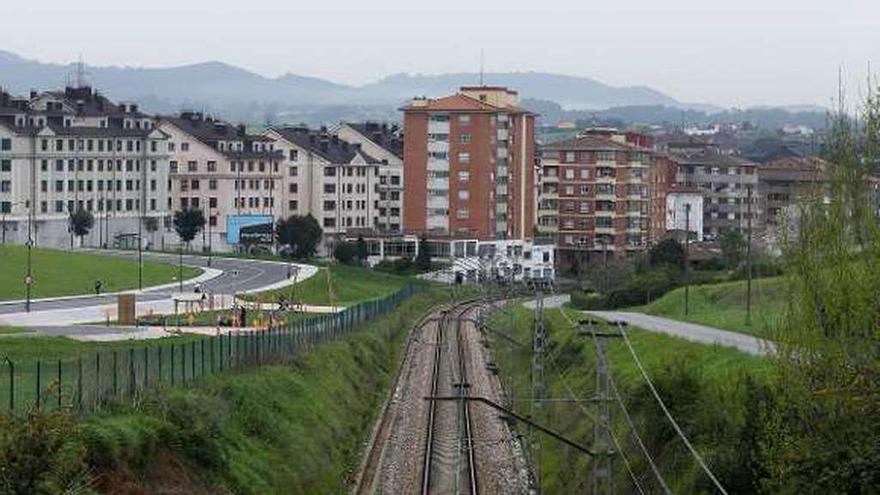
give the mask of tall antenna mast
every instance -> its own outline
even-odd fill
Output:
[[[75,66],[75,74],[76,78],[75,81],[77,87],[83,87],[86,83],[85,79],[86,73],[82,55],[81,54],[78,56],[78,60]]]
[[[484,86],[484,51],[481,47],[480,54],[480,67],[479,84],[481,87]]]

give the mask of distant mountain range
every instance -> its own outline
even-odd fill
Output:
[[[205,110],[226,118],[263,122],[298,121],[314,124],[346,119],[399,119],[396,108],[414,96],[439,96],[454,92],[460,85],[475,85],[480,75],[473,73],[426,75],[395,74],[362,86],[345,85],[319,78],[290,74],[275,78],[270,78],[221,62],[207,62],[176,67],[156,68],[85,66],[85,78],[90,84],[114,100],[139,102],[145,110],[160,113],[175,112],[184,108]],[[665,107],[703,112],[722,111],[718,107],[682,103],[659,91],[643,86],[614,87],[589,78],[535,72],[488,73],[483,76],[487,84],[507,86],[516,89],[526,101],[550,101],[568,110],[604,110],[615,107]],[[18,94],[25,94],[32,89],[58,88],[75,79],[75,65],[43,63],[0,50],[0,86]]]

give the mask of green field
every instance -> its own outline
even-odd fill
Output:
[[[138,262],[113,256],[42,249],[32,249],[32,272],[33,276],[32,297],[37,298],[75,295],[94,293],[95,280],[102,280],[102,292],[112,292],[138,288]],[[7,244],[0,247],[0,300],[16,300],[25,298],[25,288],[24,283],[27,272],[27,249],[23,246]],[[145,262],[143,266],[143,287],[162,284],[175,281],[178,274],[178,267],[168,264],[152,262]],[[193,278],[201,273],[201,269],[183,266],[183,279]]]
[[[746,281],[729,282],[696,286],[691,287],[689,291],[689,315],[684,315],[684,289],[680,288],[673,290],[650,304],[629,309],[650,314],[758,336],[768,336],[777,326],[784,313],[785,305],[785,279],[781,277],[757,279],[752,281],[752,325],[746,325]]]
[[[412,323],[433,305],[449,300],[447,291],[431,290],[416,294],[390,313],[366,324],[344,338],[318,346],[287,365],[276,365],[208,376],[187,388],[165,388],[147,396],[135,406],[120,406],[83,419],[61,415],[47,419],[46,436],[53,438],[50,447],[40,450],[25,470],[5,469],[4,477],[11,480],[39,476],[47,493],[78,492],[69,488],[69,480],[83,475],[93,491],[116,493],[122,485],[132,493],[235,493],[246,494],[291,493],[347,493],[364,446],[400,360],[404,340]],[[0,414],[0,453],[24,438],[4,433],[4,417]]]
[[[704,345],[631,327],[628,334],[633,346],[664,400],[697,448],[726,484],[742,473],[743,463],[736,449],[748,418],[746,407],[748,391],[747,380],[766,383],[773,372],[771,361],[723,347]],[[542,412],[532,409],[531,375],[533,312],[519,306],[497,312],[492,319],[491,345],[506,389],[516,410],[583,444],[590,444],[596,407],[589,399],[594,394],[596,353],[592,339],[573,328],[557,309],[544,309],[549,340],[544,369],[547,402]],[[645,443],[659,465],[673,493],[711,493],[702,474],[669,426],[661,411],[651,399],[636,365],[624,343],[618,338],[608,343],[608,357],[616,385]],[[580,493],[588,484],[592,459],[543,436],[538,460],[545,493]],[[615,404],[613,408],[614,428],[628,460],[646,488],[656,488],[648,493],[661,493],[640,450],[634,442],[620,408]],[[615,484],[619,493],[637,492],[622,466],[616,473]],[[525,345],[518,346],[499,336],[501,331]],[[580,312],[566,309],[572,321],[578,321]]]
[[[330,288],[331,284],[333,291],[333,304],[347,306],[362,301],[384,297],[398,290],[414,279],[364,268],[344,265],[330,265],[332,266],[319,268],[319,272],[306,280],[292,286],[248,296],[253,300],[276,301],[280,295],[286,299],[309,305],[331,305]],[[330,276],[330,285],[328,285],[328,269]]]

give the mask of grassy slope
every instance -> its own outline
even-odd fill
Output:
[[[759,336],[765,336],[776,326],[784,311],[785,282],[783,277],[752,280],[752,325],[746,325],[746,281],[741,281],[712,284],[691,287],[689,295],[689,315],[684,316],[684,289],[680,288],[670,292],[650,304],[632,309],[654,315],[666,317]]]
[[[136,410],[91,419],[85,429],[90,458],[105,482],[149,493],[174,486],[183,492],[262,494],[285,493],[345,493],[378,408],[384,398],[399,359],[403,341],[411,324],[433,304],[448,300],[448,294],[436,291],[415,296],[395,312],[366,326],[343,341],[325,344],[290,366],[276,366],[208,378],[193,388],[167,391]],[[183,475],[167,468],[170,464],[184,470]]]
[[[297,284],[293,288],[288,287],[255,295],[253,299],[262,298],[266,300],[276,300],[279,295],[288,299],[292,297],[298,302],[311,305],[327,305],[331,304],[327,276],[328,269],[334,293],[334,304],[347,306],[361,301],[380,298],[388,295],[403,287],[413,279],[366,268],[341,265],[332,265],[327,268],[320,268],[318,273],[306,280]]]
[[[717,419],[715,435],[693,434],[692,439],[700,451],[708,456],[710,464],[723,467],[727,448],[734,448],[728,438],[745,423],[743,380],[746,374],[762,379],[771,371],[770,362],[726,348],[698,344],[659,334],[630,329],[630,338],[649,375],[655,378],[681,362],[697,370],[706,393],[699,401],[699,408],[711,411],[710,416]],[[576,334],[558,310],[545,310],[550,345],[545,372],[548,398],[570,398],[569,388],[581,397],[589,396],[595,388],[593,369],[595,353],[591,338]],[[529,345],[519,349],[496,337],[492,339],[495,356],[502,372],[508,392],[514,399],[530,397],[531,338],[532,312],[519,307],[496,314],[492,326]],[[544,439],[541,454],[543,488],[546,493],[577,493],[586,490],[590,461],[573,450],[565,448],[550,439]],[[665,429],[655,414],[650,420],[639,416],[633,402],[648,402],[639,372],[623,342],[615,341],[609,344],[608,353],[616,381],[644,437]],[[550,402],[545,407],[546,415],[540,420],[571,438],[587,443],[592,436],[592,406],[565,402]],[[654,450],[676,493],[693,493],[695,484],[704,481],[679,443],[671,443],[663,450]],[[643,458],[629,441],[628,457],[641,472],[648,473]],[[617,486],[621,493],[634,489],[622,467],[618,471]],[[692,425],[685,415],[696,416],[689,408],[686,412],[676,411],[686,430],[693,432],[701,428]],[[619,438],[627,439],[627,434],[619,408],[614,411]],[[529,413],[529,401],[516,400],[520,412]],[[574,322],[580,316],[576,311],[567,310]]]
[[[40,249],[34,249],[32,253],[33,297],[38,298],[92,293],[94,289],[94,282],[100,279],[103,283],[102,291],[109,292],[137,288],[138,282],[137,262],[116,257],[92,254]],[[0,265],[0,300],[25,299],[24,283],[27,267],[27,250],[22,246],[8,244],[0,246],[0,257],[3,261]],[[178,273],[177,267],[163,263],[145,262],[143,269],[144,286],[157,285],[174,281]],[[198,268],[184,267],[183,274],[184,278],[192,278],[201,272]]]

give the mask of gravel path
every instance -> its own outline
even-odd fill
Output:
[[[697,342],[732,347],[744,352],[756,355],[765,355],[775,353],[775,345],[769,341],[744,334],[691,323],[683,322],[666,318],[633,312],[609,311],[587,311],[586,313],[594,315],[607,320],[620,320],[642,329],[680,337]]]

